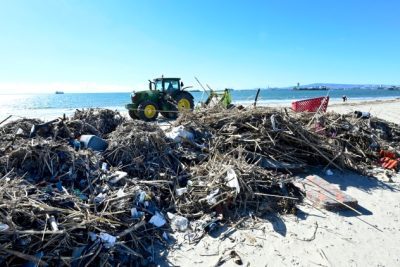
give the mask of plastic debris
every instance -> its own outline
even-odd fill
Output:
[[[236,193],[240,193],[240,187],[239,182],[237,178],[237,176],[235,172],[231,167],[229,170],[228,168],[227,174],[225,178],[225,180],[227,184],[227,186],[231,187],[236,189]]]
[[[50,228],[51,226],[52,231],[58,231],[59,229],[56,221],[54,216],[52,214],[49,218]]]
[[[216,204],[217,201],[216,196],[217,196],[219,192],[219,188],[214,190],[210,193],[210,194],[206,196],[206,199],[209,205],[213,205]]]
[[[121,187],[117,192],[117,197],[120,198],[125,196],[126,195]]]
[[[189,223],[188,219],[185,217],[168,212],[167,215],[171,222],[171,227],[174,231],[178,231],[183,232],[187,230]]]
[[[96,204],[100,204],[105,201],[105,199],[107,195],[107,194],[99,193],[94,199],[94,201]]]
[[[143,217],[144,216],[144,212],[136,210],[138,209],[136,208],[132,208],[131,211],[131,215],[133,219],[139,219]]]
[[[102,169],[103,171],[107,171],[108,169],[108,164],[105,162],[103,162],[102,165]]]
[[[106,248],[110,248],[113,247],[116,242],[117,238],[116,236],[113,236],[107,233],[100,233],[99,236],[99,238],[103,241],[104,245]]]
[[[150,223],[157,227],[161,227],[166,224],[166,221],[163,215],[157,211],[156,211],[155,215],[152,216],[149,222]]]
[[[24,135],[24,130],[20,128],[19,127],[16,133],[16,135]]]
[[[358,118],[367,119],[371,117],[371,116],[370,112],[356,111],[354,111],[354,113],[357,119]]]
[[[188,189],[185,187],[183,188],[178,188],[174,191],[176,191],[176,195],[179,196],[184,195],[182,194],[187,193]]]
[[[173,127],[171,130],[166,132],[165,135],[169,138],[176,142],[180,142],[183,140],[181,139],[193,140],[194,138],[194,137],[193,133],[190,132],[185,129],[184,126],[176,126],[178,127]]]
[[[329,169],[327,169],[326,172],[327,175],[330,176],[334,175],[333,171]]]
[[[6,224],[0,223],[0,232],[5,231],[9,229],[9,226]]]
[[[103,139],[94,135],[81,135],[79,140],[83,145],[86,148],[92,149],[94,151],[102,151],[106,150],[108,146],[107,142]]]
[[[121,171],[115,171],[110,177],[110,182],[113,183],[117,183],[123,179],[128,176],[127,172]]]

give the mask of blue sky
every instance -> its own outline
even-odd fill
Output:
[[[182,77],[185,83],[195,85],[194,76],[213,87],[252,88],[270,86],[289,86],[299,82],[303,84],[317,82],[400,84],[400,1],[334,0],[208,1],[165,1],[161,0],[133,1],[44,0],[0,1],[0,92],[21,92],[29,90],[44,92],[60,89],[68,91],[129,91],[133,89],[146,87],[148,79],[161,75]]]

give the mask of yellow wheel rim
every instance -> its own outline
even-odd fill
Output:
[[[146,105],[144,109],[144,116],[145,114],[146,118],[150,118],[149,119],[154,117],[155,116],[157,111],[155,106],[150,104],[148,105]]]
[[[189,110],[191,108],[190,103],[190,101],[188,99],[184,98],[183,98],[179,100],[178,105],[178,109],[179,111],[184,110]]]

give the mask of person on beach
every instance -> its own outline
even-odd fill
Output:
[[[345,95],[342,96],[343,102],[346,102],[347,100],[347,96]]]

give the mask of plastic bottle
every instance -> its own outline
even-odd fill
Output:
[[[369,116],[372,115],[368,112],[356,111],[353,113],[355,114],[357,118],[367,119],[371,117]]]
[[[167,215],[170,220],[171,227],[173,230],[177,230],[183,232],[187,230],[189,223],[188,219],[185,217],[178,215],[173,214],[168,212]]]

